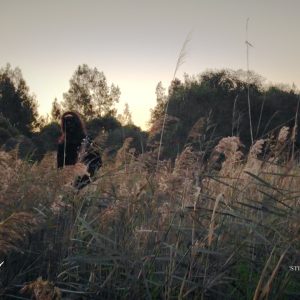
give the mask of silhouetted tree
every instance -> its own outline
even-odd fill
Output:
[[[123,114],[119,114],[117,118],[123,126],[127,125],[131,125],[133,124],[131,112],[130,112],[128,103],[125,103],[124,107]]]
[[[152,124],[157,120],[164,115],[165,108],[167,100],[167,95],[166,97],[165,90],[166,90],[163,86],[161,81],[157,84],[156,89],[156,105],[154,109],[151,109],[151,118],[149,123]]]
[[[60,119],[62,115],[62,109],[60,104],[57,99],[56,97],[52,103],[51,116],[51,121],[54,122],[59,122]]]
[[[43,127],[37,135],[36,144],[39,144],[40,148],[42,149],[41,152],[45,153],[49,151],[56,151],[57,149],[57,145],[59,137],[61,134],[61,132],[59,124],[55,122],[52,122]]]
[[[74,110],[79,112],[85,119],[90,119],[103,116],[108,114],[115,115],[116,111],[113,105],[119,101],[120,93],[120,89],[113,84],[109,87],[104,73],[97,70],[97,68],[90,68],[85,64],[78,66],[71,79],[69,91],[63,95],[64,99],[62,103],[63,108],[67,110]]]
[[[9,122],[23,134],[28,135],[37,125],[37,121],[38,117],[37,108],[35,97],[29,94],[29,89],[25,81],[22,76],[21,70],[18,68],[12,69],[8,63],[5,68],[0,69],[0,114],[9,120]]]
[[[14,149],[17,149],[17,154],[19,158],[24,159],[30,162],[31,162],[35,161],[41,157],[41,156],[37,154],[38,149],[32,140],[32,139],[26,136],[22,135],[19,135],[15,137],[11,137],[2,145],[1,150],[8,151],[10,151]]]
[[[251,71],[249,80],[247,83],[247,73],[241,70],[236,71],[228,70],[221,70],[219,71],[208,71],[193,77],[185,76],[184,81],[176,79],[172,82],[169,88],[168,101],[169,101],[168,112],[168,116],[178,118],[178,124],[176,134],[176,139],[177,148],[181,151],[185,144],[192,142],[193,144],[198,140],[202,144],[209,141],[217,142],[221,137],[234,135],[239,136],[246,147],[251,145],[247,95],[248,85],[250,93],[252,122],[254,138],[256,139],[267,136],[272,131],[277,130],[284,125],[293,126],[300,96],[292,89],[271,86],[267,88],[263,83],[263,79],[258,75]],[[162,101],[158,102],[152,113],[151,123],[154,124],[162,117]],[[171,145],[174,141],[172,136],[165,135],[163,141],[165,145]],[[168,153],[175,152],[168,149]],[[201,145],[200,149],[204,149]]]
[[[122,127],[121,123],[114,117],[109,115],[105,115],[107,116],[95,118],[90,120],[86,123],[86,128],[89,136],[93,139],[97,137],[100,133],[105,132],[110,132],[118,128]]]
[[[127,125],[123,127],[116,128],[109,133],[106,145],[112,152],[116,153],[119,148],[121,148],[126,138],[131,137],[133,138],[131,145],[136,151],[136,153],[142,153],[146,149],[147,133],[142,131],[140,128],[132,124],[131,125]]]
[[[9,138],[19,135],[19,131],[14,127],[10,124],[9,120],[2,116],[0,116],[0,146],[4,144]]]

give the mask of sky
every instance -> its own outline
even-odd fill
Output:
[[[150,0],[54,0],[50,1],[38,0],[0,0],[0,68],[10,63],[12,67],[19,67],[32,93],[36,95],[40,114],[50,113],[52,103],[55,97],[61,102],[63,93],[68,91],[69,81],[77,66],[85,63],[104,72],[109,84],[114,83],[120,87],[121,97],[117,107],[120,113],[127,102],[135,124],[146,129],[150,116],[150,109],[154,107],[156,102],[155,87],[160,80],[167,89],[171,82],[180,50],[188,34],[193,31],[187,47],[185,62],[177,72],[176,77],[183,78],[183,74],[195,75],[210,69],[246,69],[246,21],[249,17],[248,39],[254,47],[250,49],[249,61],[250,69],[265,77],[267,82],[293,84],[300,88],[300,20],[299,16],[300,0]]]

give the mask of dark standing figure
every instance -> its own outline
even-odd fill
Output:
[[[87,170],[90,176],[86,175],[77,178],[74,184],[76,188],[80,189],[82,188],[91,182],[91,178],[95,173],[102,165],[101,157],[99,151],[99,150],[87,136],[85,126],[78,113],[74,112],[67,112],[62,115],[61,122],[61,126],[62,134],[60,138],[59,137],[57,156],[57,167],[62,168],[67,165],[74,165],[78,162],[85,164],[87,166]]]

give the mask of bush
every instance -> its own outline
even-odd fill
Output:
[[[11,137],[17,136],[19,133],[17,129],[10,124],[9,120],[2,116],[0,116],[0,146],[2,145]]]
[[[18,150],[17,151],[18,158],[30,161],[35,161],[37,158],[37,148],[30,138],[27,137],[22,135],[18,135],[20,136],[9,138],[1,148],[2,151],[6,151],[6,152],[14,150]]]

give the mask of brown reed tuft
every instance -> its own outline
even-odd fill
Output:
[[[12,251],[23,252],[25,245],[30,234],[37,230],[41,224],[41,220],[37,219],[33,214],[24,212],[14,213],[6,219],[0,222],[0,255],[6,255]]]
[[[40,276],[38,279],[30,283],[24,285],[20,292],[23,294],[31,295],[31,298],[37,300],[58,300],[62,299],[60,289],[53,284],[53,283],[46,280],[43,280]]]

